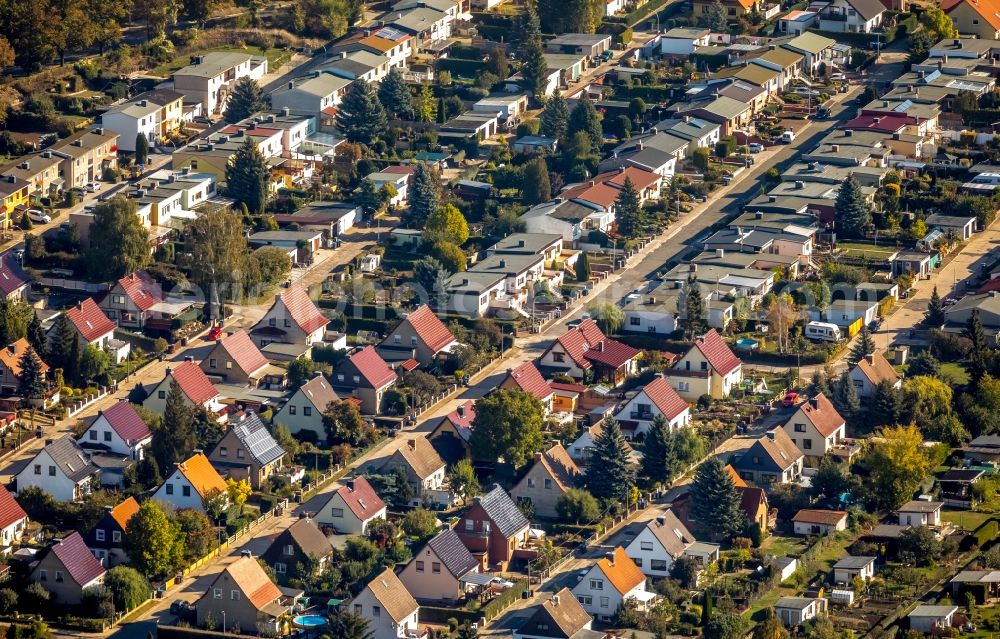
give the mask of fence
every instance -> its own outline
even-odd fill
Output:
[[[67,408],[67,417],[73,417],[92,404],[104,397],[109,393],[109,389],[107,387],[101,386],[98,393],[88,395],[82,399],[72,402]]]
[[[35,282],[43,287],[52,288],[90,293],[99,293],[109,291],[109,285],[105,283],[93,283],[65,278],[40,277]]]

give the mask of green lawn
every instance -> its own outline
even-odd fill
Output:
[[[761,549],[769,554],[773,554],[777,557],[799,554],[805,550],[806,546],[802,537],[790,536],[773,535],[761,544]]]
[[[963,365],[955,362],[945,362],[940,365],[940,375],[941,379],[950,385],[954,386],[965,385],[969,383],[970,377],[968,372]]]
[[[190,56],[213,52],[224,51],[246,53],[258,56],[265,56],[268,61],[268,71],[273,72],[292,58],[292,51],[281,48],[273,48],[264,49],[254,46],[241,47],[233,45],[227,45],[193,50],[176,55],[174,59],[150,70],[148,74],[163,76],[165,77],[190,64]]]
[[[994,516],[992,513],[963,510],[946,509],[942,513],[942,519],[955,525],[970,531],[975,530],[987,520]]]
[[[874,246],[870,244],[846,242],[837,242],[837,248],[843,251],[846,256],[855,257],[870,257],[874,258],[885,259],[896,250],[889,246]]]

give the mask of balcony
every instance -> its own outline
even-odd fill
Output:
[[[654,419],[654,415],[650,412],[646,411],[631,411],[628,417],[632,420],[647,421],[651,421]]]
[[[827,21],[832,21],[845,22],[848,20],[848,16],[846,14],[838,13],[820,13],[820,20]]]

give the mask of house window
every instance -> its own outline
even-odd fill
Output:
[[[48,475],[52,477],[56,476],[56,468],[53,464],[48,467]]]
[[[101,528],[95,530],[95,537],[97,541],[105,541],[105,530]]]
[[[398,345],[401,344],[401,336],[397,334],[393,336],[393,343]]]
[[[174,489],[173,484],[169,483],[165,485],[167,495],[173,495],[174,493]]]
[[[182,495],[185,497],[190,497],[191,495],[191,488],[189,485],[186,485],[182,486]]]
[[[342,508],[332,508],[331,512],[331,516],[335,518],[342,518],[344,512]]]
[[[239,601],[240,599],[240,591],[236,589],[232,589],[234,590],[231,590],[231,600],[234,601]]]
[[[120,543],[122,540],[122,532],[120,531],[112,531],[112,541],[116,543]]]
[[[545,478],[544,481],[544,489],[549,490],[552,488],[552,480],[549,478]]]
[[[41,475],[41,465],[39,464],[35,464],[34,467],[34,474],[37,475]]]
[[[756,456],[752,457],[752,463],[755,465],[760,465],[761,463],[761,459],[759,456]]]
[[[358,604],[354,604],[354,612],[357,616],[362,614],[362,605]]]
[[[287,327],[291,327],[291,320],[286,318],[285,320],[284,318],[284,327],[289,328]]]
[[[344,374],[340,373],[338,373],[337,376],[337,378],[339,382],[343,382],[345,379],[345,378]]]
[[[535,487],[535,483],[533,478],[529,477],[527,479],[527,487],[531,488]]]
[[[57,571],[59,570],[55,571],[55,578],[56,582],[64,582],[64,579],[65,575],[64,571]]]
[[[587,606],[592,605],[592,597],[588,596],[579,596],[578,601],[582,604]]]
[[[292,415],[296,415],[296,406],[294,405],[289,405],[289,414]]]
[[[806,424],[797,423],[795,424],[794,425],[794,432],[798,433],[802,433],[806,432]]]
[[[605,608],[609,607],[609,597],[603,596],[599,598],[601,608]]]
[[[551,355],[553,355],[553,361],[561,363],[565,362],[565,354],[561,352],[555,352]]]
[[[161,399],[165,399],[166,397],[166,392],[165,390],[162,390],[158,391],[158,398]]]
[[[107,442],[111,442],[112,440],[112,435],[110,431],[104,431],[104,441]]]
[[[432,562],[432,573],[436,574],[440,574],[441,570],[441,566],[440,562]]]
[[[425,562],[417,560],[415,568],[416,572],[424,572],[424,563]]]
[[[803,442],[803,446],[805,450],[809,450],[812,449],[812,440],[810,439],[804,439]]]
[[[466,519],[465,522],[465,527],[466,531],[470,531],[474,530],[474,521],[470,519]]]
[[[217,366],[217,360],[214,358],[210,358],[209,363],[210,368],[215,369]]]
[[[285,574],[286,572],[286,564],[278,562],[274,566],[276,575],[277,574]]]
[[[220,588],[214,588],[213,591],[213,598],[216,599],[222,599],[223,595],[223,590]]]
[[[237,450],[237,459],[241,459],[245,458],[245,451],[241,448]]]
[[[633,558],[633,560],[637,567],[641,568],[643,564],[643,560],[640,556],[640,558]]]
[[[490,523],[489,521],[486,521],[482,522],[482,529],[484,533],[489,534],[491,529]]]
[[[708,363],[704,361],[700,362],[700,368],[703,372],[708,370]]]
[[[360,382],[360,376],[358,375],[354,375],[353,377],[353,381],[355,384],[359,384]]]
[[[92,430],[90,431],[89,432],[89,438],[91,441],[95,441],[99,438],[97,437],[98,433],[96,431]]]
[[[269,326],[272,327],[276,327],[276,318],[269,318]]]
[[[379,606],[373,606],[372,609],[372,616],[375,618],[379,618],[381,610]]]
[[[603,590],[603,583],[604,583],[602,579],[590,579],[590,590]]]
[[[650,565],[650,569],[656,571],[666,571],[667,569],[666,560],[659,559],[661,560],[652,559]]]
[[[653,551],[653,543],[650,541],[643,541],[641,542],[640,543],[640,549],[643,551]]]
[[[294,545],[292,544],[287,544],[284,548],[284,554],[288,556],[290,556],[294,555]]]
[[[220,457],[227,457],[228,453],[227,447],[223,446],[221,446],[219,450]]]
[[[303,415],[308,417],[312,415],[312,407],[306,406],[303,409]]]
[[[42,568],[39,572],[39,580],[42,581],[47,581],[47,570],[43,569]]]
[[[641,325],[641,318],[637,316],[631,316],[629,320],[630,325],[634,326],[638,326]]]

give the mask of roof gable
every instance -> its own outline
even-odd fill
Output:
[[[501,535],[509,539],[530,526],[530,523],[506,491],[502,489],[498,484],[489,493],[475,498],[476,502],[485,512]]]
[[[128,522],[132,516],[136,514],[140,507],[134,496],[130,496],[118,504],[108,512],[109,516],[116,522],[123,532],[127,532]]]
[[[0,256],[0,290],[5,296],[13,293],[19,289],[27,285],[29,281],[28,275],[24,272],[18,260],[14,256],[11,251]]]
[[[737,357],[715,329],[712,329],[696,340],[694,347],[700,351],[710,366],[720,375],[725,376],[742,365],[741,360]]]
[[[127,445],[132,446],[151,437],[151,432],[131,403],[123,399],[106,409],[100,411],[98,418],[102,417],[114,431]]]
[[[177,466],[177,470],[203,499],[214,489],[224,492],[226,491],[226,483],[212,465],[206,456],[202,453],[197,453]]]
[[[106,572],[100,561],[96,559],[87,546],[79,532],[74,531],[66,537],[57,541],[50,547],[50,551],[66,569],[67,574],[77,585],[86,586]]]
[[[307,399],[316,408],[319,413],[325,412],[329,403],[339,401],[339,398],[324,376],[320,373],[310,379],[300,387],[298,393]]]
[[[364,379],[370,387],[380,389],[393,383],[397,378],[396,374],[381,357],[373,346],[369,345],[351,355],[346,362],[356,370],[360,377]],[[342,370],[338,366],[338,373]]]
[[[391,618],[398,624],[417,611],[419,607],[415,600],[391,568],[387,568],[365,587],[382,605]]]
[[[197,406],[205,403],[219,396],[218,391],[201,368],[194,361],[184,361],[174,368],[167,370],[167,376],[176,381],[181,390],[191,403]]]
[[[290,541],[305,555],[320,558],[326,557],[333,553],[333,547],[327,538],[312,519],[304,518],[297,520],[288,528],[276,538],[272,545],[281,548]]]
[[[453,529],[447,528],[428,541],[427,546],[438,558],[453,577],[458,578],[463,576],[478,567],[479,562],[466,547]]]
[[[108,318],[96,303],[91,298],[87,298],[77,305],[66,311],[67,320],[73,325],[86,342],[90,343],[114,331],[116,324]]]
[[[428,349],[435,353],[439,352],[455,341],[455,337],[447,327],[425,303],[407,316],[401,323],[409,325],[420,340],[426,345]]]
[[[268,365],[268,361],[245,330],[240,330],[217,341],[217,347],[222,348],[242,371],[248,375],[253,373]]]
[[[262,466],[274,462],[285,455],[285,451],[275,440],[259,416],[251,412],[240,422],[231,426],[232,433],[243,445],[253,459]]]
[[[294,285],[284,291],[275,302],[275,306],[280,303],[284,308],[288,316],[304,333],[309,334],[327,325],[329,320],[325,318],[310,298],[306,290],[300,286]]]
[[[510,380],[518,389],[535,397],[544,403],[550,398],[553,392],[551,387],[544,379],[533,361],[528,361],[523,363],[514,369],[509,369],[506,377],[498,387],[505,387],[507,380]]]
[[[27,519],[27,514],[15,499],[13,495],[4,487],[0,485],[0,529],[6,528],[19,521]]]
[[[412,436],[393,454],[392,458],[402,460],[421,481],[426,479],[446,465],[429,440],[424,437]]]
[[[845,425],[845,421],[830,401],[822,392],[814,397],[800,404],[796,415],[802,415],[816,430],[822,437],[828,437]]]
[[[261,610],[278,599],[282,596],[281,590],[271,580],[255,558],[242,556],[234,562],[230,564],[221,572],[213,583],[213,586],[226,580],[226,576],[235,584],[245,597],[257,610]],[[206,591],[205,597],[212,597],[212,587]]]
[[[141,311],[148,310],[157,303],[163,301],[163,295],[160,287],[147,272],[141,270],[117,280],[117,286],[121,288],[125,296]]]
[[[385,508],[385,504],[367,480],[361,475],[350,480],[346,480],[344,485],[337,489],[334,493],[341,498],[357,519],[363,522],[372,518]]]
[[[603,573],[614,588],[623,595],[629,592],[637,586],[645,582],[645,577],[634,561],[628,556],[621,546],[615,548],[610,558],[606,557],[599,559],[594,568]]]
[[[899,382],[901,378],[899,374],[885,358],[882,354],[877,351],[859,360],[854,369],[867,378],[872,385],[877,385],[883,380],[888,381],[892,384]]]
[[[21,372],[20,360],[24,354],[30,347],[26,338],[21,338],[9,344],[4,348],[0,348],[0,362],[8,368],[15,377],[19,377]],[[39,357],[41,364],[41,369],[44,373],[49,370],[48,365]],[[37,351],[35,354],[38,357]]]

